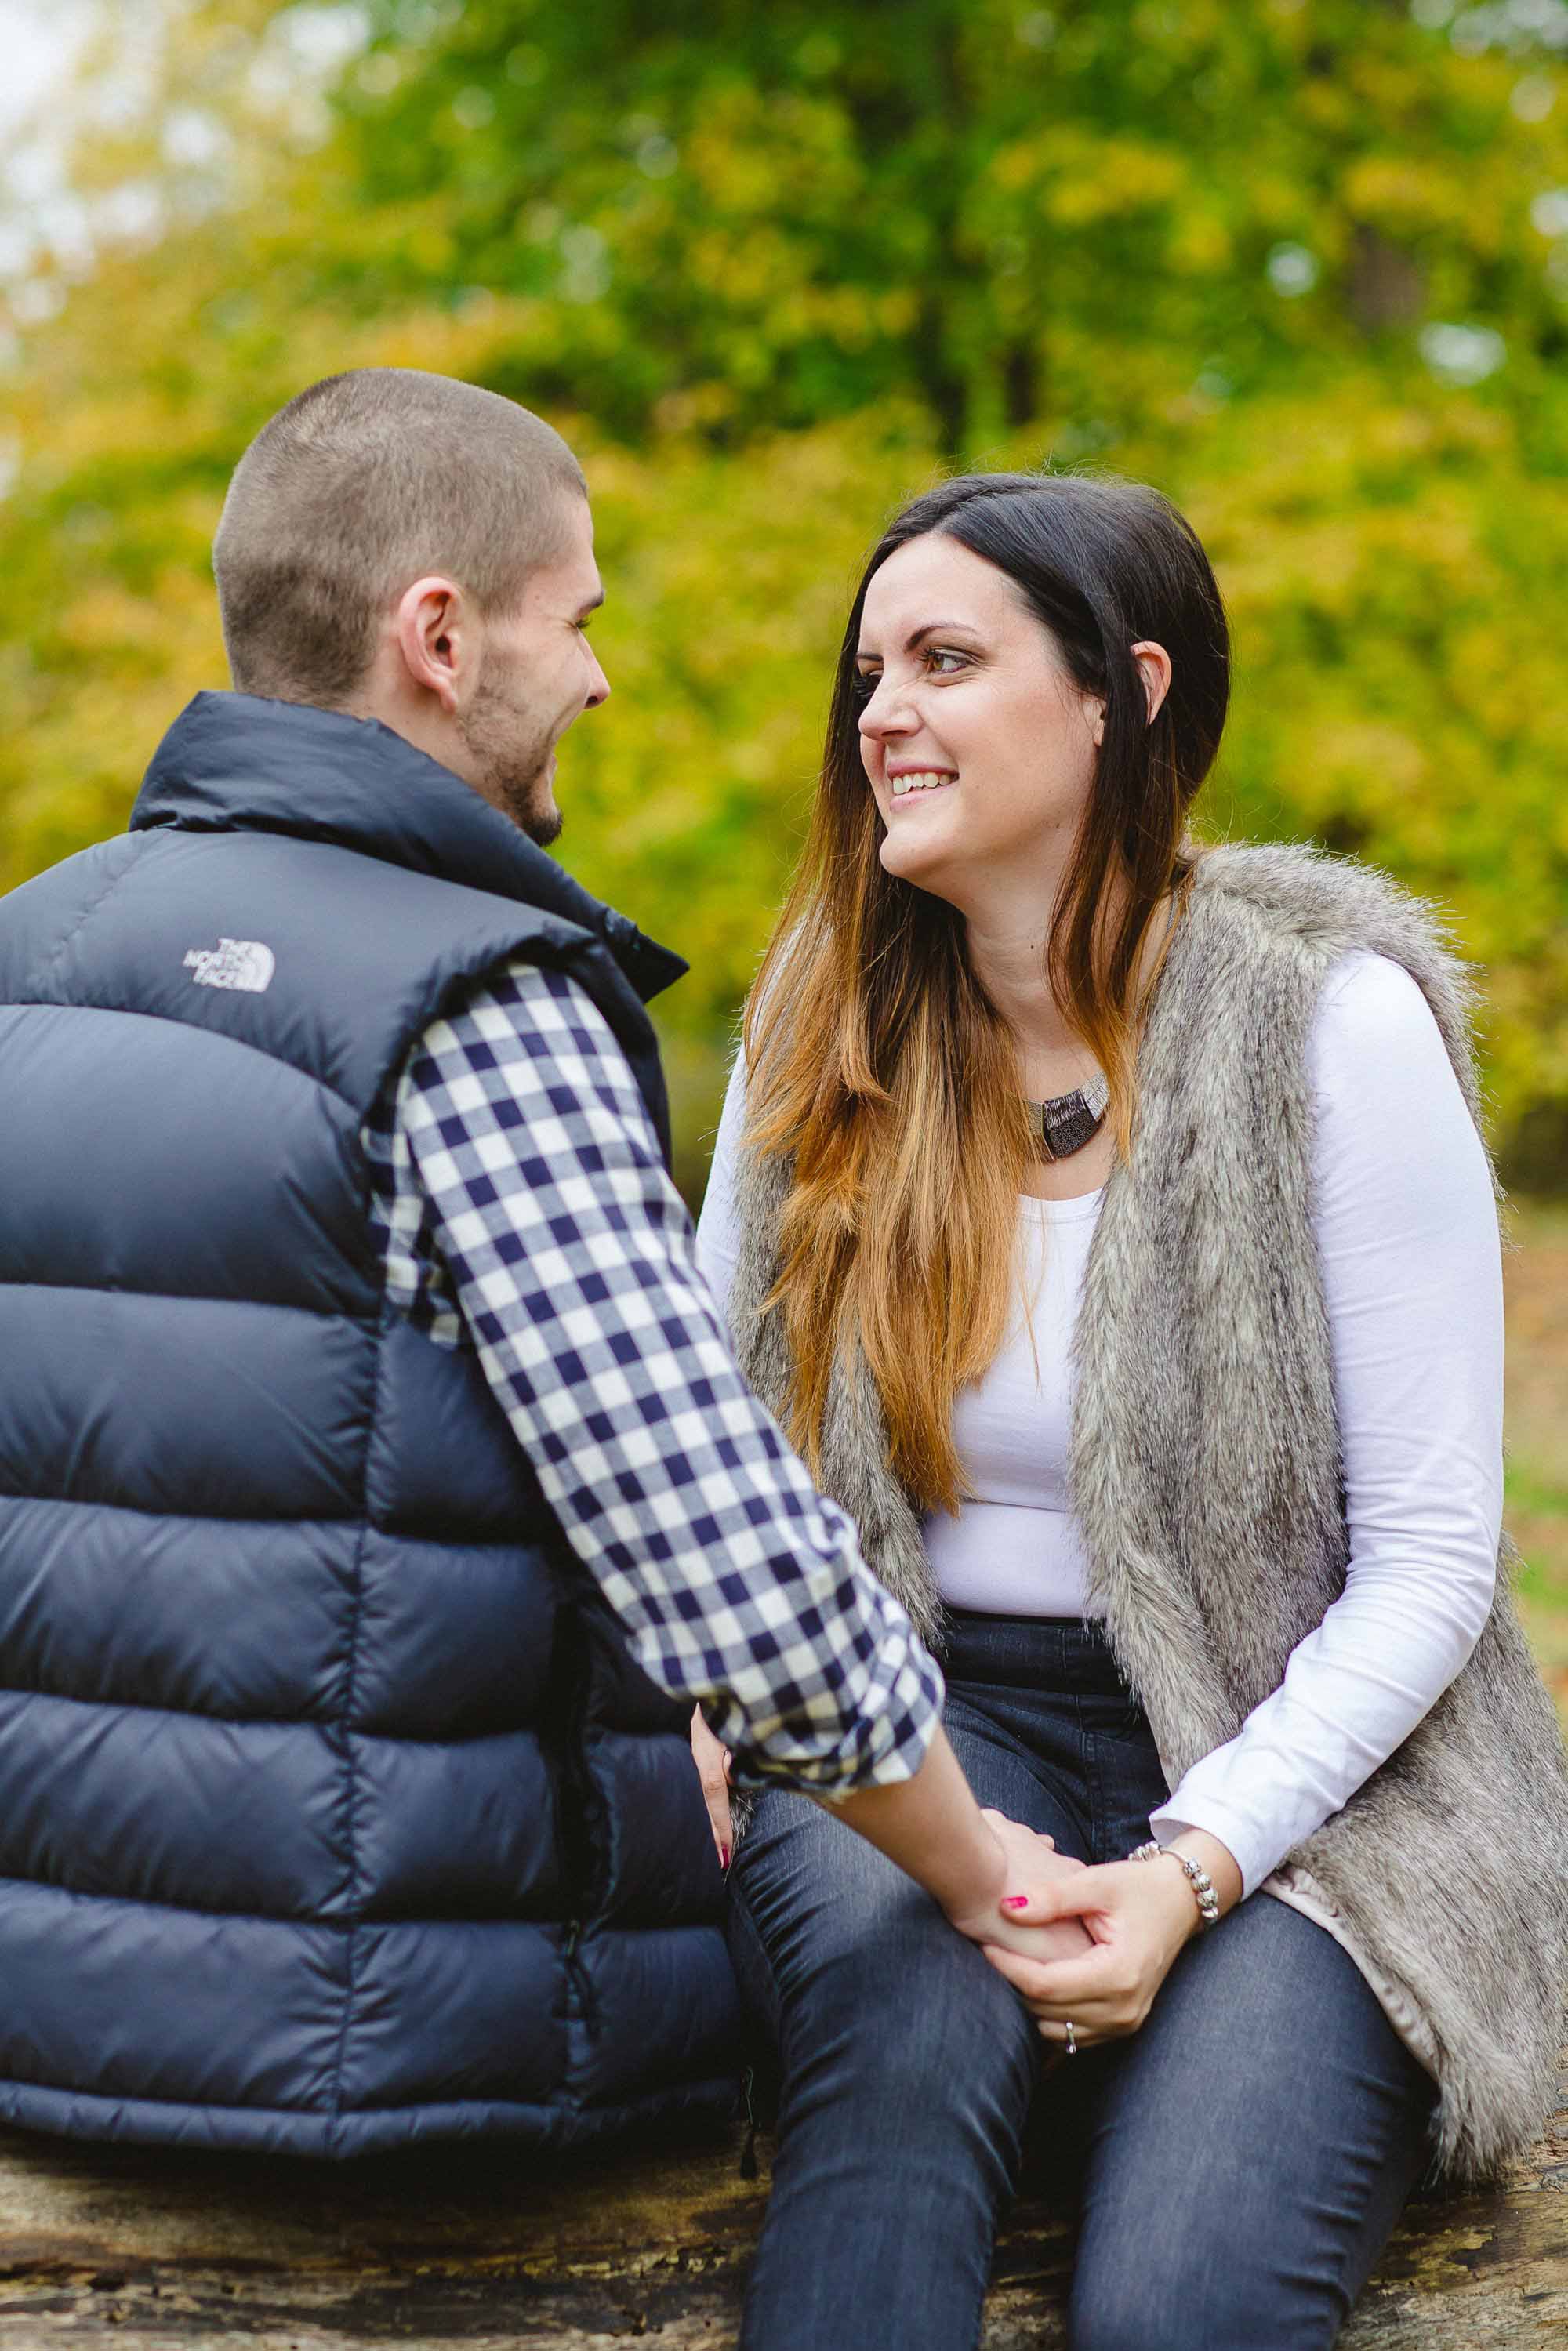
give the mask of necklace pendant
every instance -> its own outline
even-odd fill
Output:
[[[1027,1102],[1031,1126],[1038,1139],[1040,1155],[1049,1160],[1059,1160],[1074,1155],[1094,1138],[1103,1123],[1109,1098],[1109,1085],[1103,1072],[1096,1071],[1084,1086],[1043,1102]]]

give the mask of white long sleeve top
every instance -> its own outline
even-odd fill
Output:
[[[1410,1732],[1469,1656],[1491,1605],[1501,1512],[1502,1295],[1499,1228],[1486,1161],[1425,998],[1401,966],[1356,951],[1332,967],[1316,1008],[1308,1057],[1315,1114],[1313,1218],[1331,1332],[1351,1550],[1344,1591],[1291,1655],[1282,1682],[1229,1740],[1190,1769],[1153,1819],[1162,1841],[1192,1825],[1215,1834],[1236,1857],[1247,1893],[1339,1808]],[[1102,1194],[1060,1202],[1020,1200],[1020,1301],[1002,1347],[984,1378],[956,1399],[953,1431],[971,1499],[926,1521],[925,1541],[940,1591],[952,1604],[1001,1614],[1082,1615],[1085,1562],[1066,1481],[1073,1395],[1071,1339]],[[738,1062],[729,1088],[698,1233],[699,1261],[723,1307],[737,1253],[733,1182],[744,1116],[744,1073]]]

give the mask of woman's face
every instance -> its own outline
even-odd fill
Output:
[[[1003,572],[944,533],[932,533],[905,544],[875,572],[865,597],[857,666],[870,694],[859,718],[862,760],[885,828],[880,856],[885,871],[961,907],[979,906],[1000,885],[1051,881],[1067,863],[1092,786],[1103,706],[1072,682],[1055,641]]]

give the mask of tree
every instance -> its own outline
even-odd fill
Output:
[[[550,10],[538,0],[374,0],[358,9],[191,0],[140,116],[79,142],[73,180],[100,227],[98,264],[53,316],[47,254],[22,290],[10,394],[20,459],[0,527],[11,600],[0,643],[0,876],[11,880],[121,821],[140,761],[186,691],[223,680],[205,550],[228,469],[251,432],[299,384],[340,365],[391,360],[472,375],[551,413],[588,458],[611,599],[601,638],[618,695],[570,739],[562,765],[574,868],[695,957],[665,1015],[690,1154],[708,1116],[729,1019],[767,933],[814,768],[828,670],[855,563],[891,506],[947,463],[1097,462],[1156,480],[1188,507],[1214,552],[1237,625],[1237,708],[1207,821],[1216,829],[1305,836],[1375,859],[1454,910],[1462,944],[1486,964],[1492,1080],[1501,1135],[1541,1175],[1568,1137],[1568,843],[1553,614],[1568,543],[1563,302],[1568,290],[1568,115],[1542,11],[1328,0],[1035,8],[1019,0],[875,0],[755,9],[725,0]]]

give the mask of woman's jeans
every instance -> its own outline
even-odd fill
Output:
[[[1354,1965],[1327,1933],[1260,1893],[1183,1949],[1136,2035],[1087,2048],[1044,2076],[1030,2134],[1075,2184],[1082,2213],[1068,2335],[1078,2351],[1287,2351],[1332,2344],[1424,2164],[1434,2087],[1396,2036]],[[779,2053],[779,2138],[768,2217],[748,2286],[742,2341],[747,2351],[965,2351],[977,2343],[999,2207],[1011,2190],[1044,2047],[1019,1998],[921,1889],[858,1835],[803,1797],[771,1791],[762,1797],[733,1866],[732,1944],[742,1983]],[[1054,1837],[1059,1850],[1093,1863],[1120,1858],[1149,1834],[1149,1813],[1166,1793],[1147,1724],[1092,1624],[958,1614],[947,1651],[946,1730],[978,1801]]]

